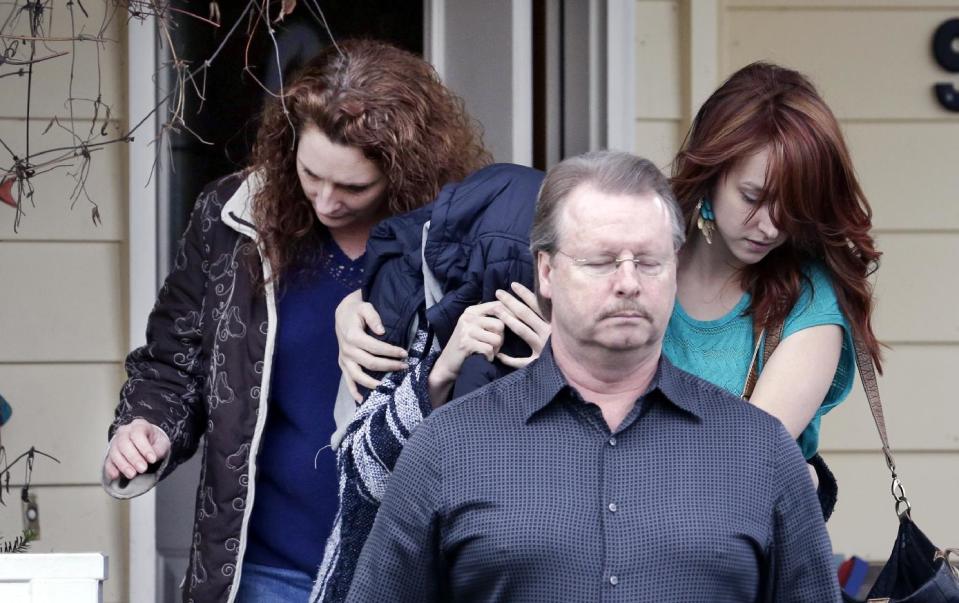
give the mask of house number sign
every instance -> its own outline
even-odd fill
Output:
[[[959,73],[959,18],[953,18],[942,23],[936,30],[933,37],[933,53],[936,60],[942,68],[952,73]],[[934,85],[936,96],[941,106],[950,111],[959,112],[959,91],[953,83],[941,82]]]

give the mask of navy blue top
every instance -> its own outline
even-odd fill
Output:
[[[437,410],[418,427],[400,455],[369,538],[359,558],[348,602],[400,602],[709,601],[839,602],[840,596],[829,541],[818,500],[799,449],[778,420],[716,386],[675,368],[663,357],[652,384],[614,433],[609,430],[598,406],[583,400],[566,382],[548,347],[533,364]]]
[[[278,297],[278,317],[269,408],[258,461],[254,509],[250,519],[245,560],[259,564],[302,571],[313,577],[323,557],[324,546],[335,517],[338,501],[338,477],[334,453],[328,446],[335,427],[333,409],[340,376],[334,327],[334,310],[342,299],[361,286],[363,259],[351,260],[331,241],[323,244],[323,253],[315,253],[282,280]]]

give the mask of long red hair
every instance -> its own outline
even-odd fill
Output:
[[[737,163],[762,150],[769,149],[768,171],[759,203],[768,205],[772,221],[788,238],[761,261],[742,270],[742,287],[751,294],[750,314],[762,326],[782,323],[799,297],[803,278],[802,265],[811,259],[821,260],[829,271],[841,307],[855,335],[862,340],[881,371],[880,345],[872,329],[873,293],[868,277],[877,269],[880,255],[870,234],[872,211],[858,182],[837,121],[810,81],[797,71],[758,61],[735,72],[701,107],[673,165],[672,185],[689,224],[693,224],[697,201],[712,194],[719,182]]]

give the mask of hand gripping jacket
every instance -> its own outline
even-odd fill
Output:
[[[541,171],[510,164],[496,164],[479,170],[461,182],[445,186],[434,203],[413,213],[386,220],[375,228],[367,246],[367,266],[364,299],[372,303],[381,315],[386,331],[385,341],[408,348],[415,328],[416,309],[426,306],[426,318],[441,347],[446,345],[462,312],[469,306],[495,300],[496,289],[508,289],[511,282],[520,282],[532,289],[535,266],[529,250],[529,236],[535,209],[535,202],[543,177]],[[510,371],[479,356],[469,359],[454,388],[453,396],[462,395]],[[517,336],[507,338],[503,351],[509,355],[526,356],[530,350]]]

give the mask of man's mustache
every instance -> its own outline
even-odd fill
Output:
[[[633,302],[621,302],[616,305],[606,310],[602,313],[600,318],[604,318],[613,317],[618,315],[629,314],[638,315],[646,319],[651,319],[649,314],[640,304]]]

